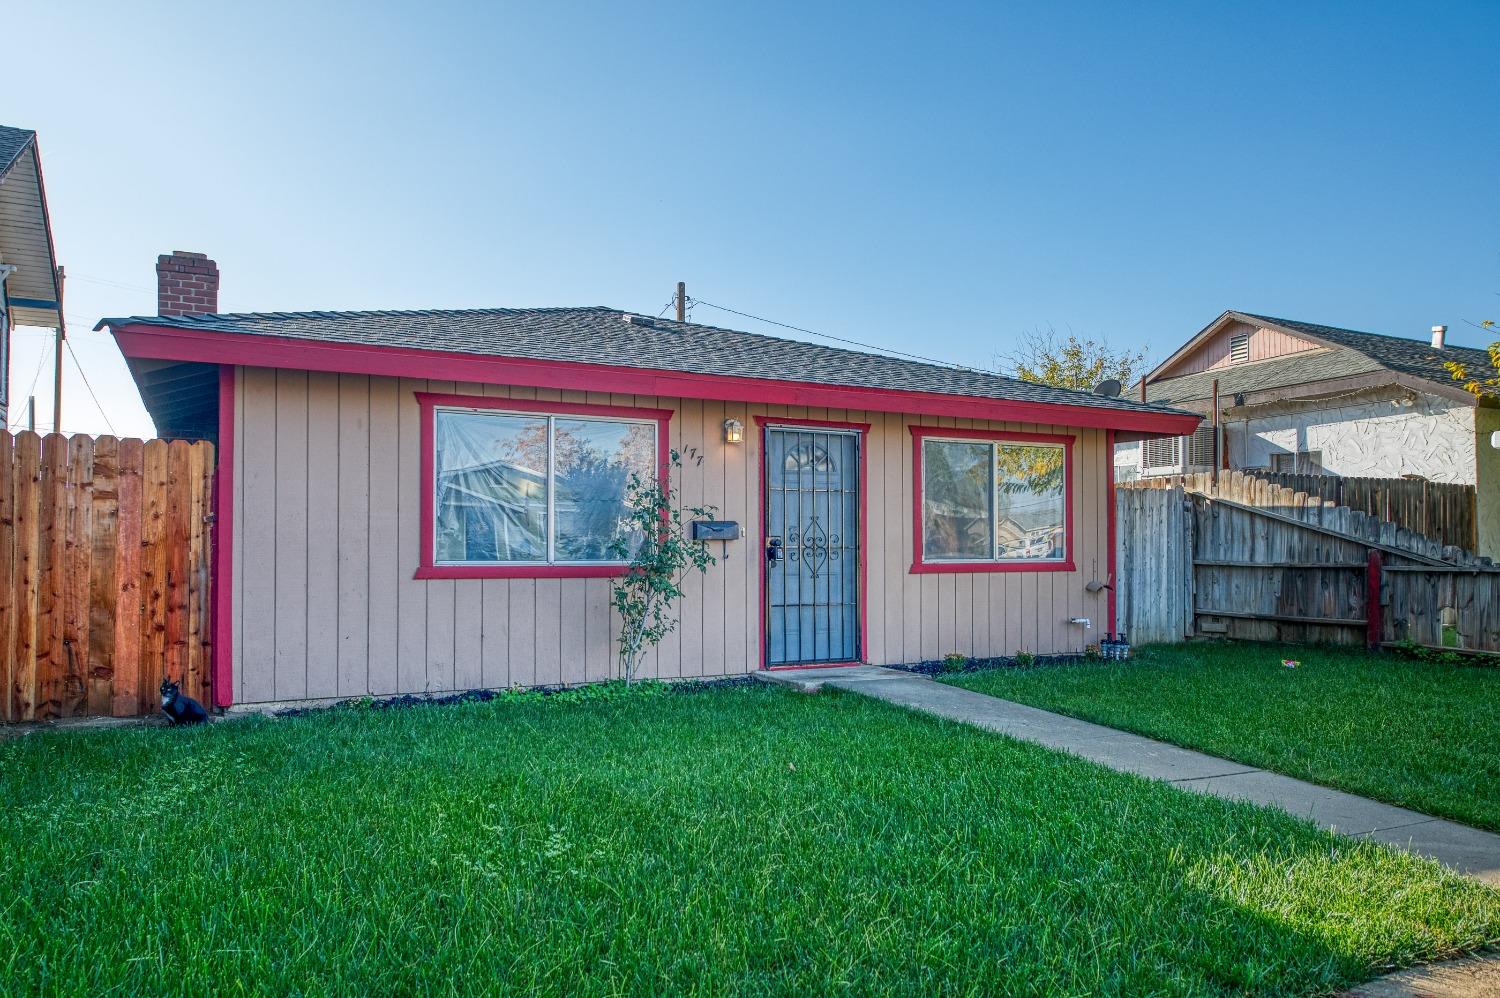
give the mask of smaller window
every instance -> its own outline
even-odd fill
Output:
[[[1199,426],[1191,436],[1184,437],[1184,467],[1189,468],[1213,468],[1216,457],[1215,439],[1217,428],[1206,422]]]
[[[1249,333],[1239,333],[1230,337],[1230,359],[1234,364],[1250,360]]]
[[[1271,467],[1274,472],[1298,474],[1323,474],[1320,449],[1291,453],[1279,453],[1271,455]]]
[[[1144,445],[1143,467],[1153,469],[1176,469],[1179,464],[1178,452],[1180,437],[1161,437],[1147,440]]]
[[[916,555],[912,572],[1072,571],[1070,517],[1072,436],[913,427],[916,519]]]

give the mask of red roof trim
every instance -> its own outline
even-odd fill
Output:
[[[1196,416],[908,391],[522,358],[494,357],[463,353],[323,342],[141,324],[110,327],[121,350],[129,358],[225,363],[249,366],[427,378],[532,387],[863,410],[1132,430],[1146,434],[1181,435],[1191,433],[1199,420]]]

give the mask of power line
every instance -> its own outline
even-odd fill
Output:
[[[112,435],[117,435],[105,409],[95,393],[83,368],[81,362],[73,349],[71,340],[64,340],[68,351],[89,393]]]
[[[70,274],[71,279],[80,280],[90,283],[126,290],[131,290],[149,293],[157,289],[125,283],[102,278],[79,274]]]
[[[947,368],[985,374],[994,374],[960,364],[867,343],[852,339],[819,332],[744,312],[695,298],[689,298],[690,302],[758,321],[814,336],[870,350],[936,365]]]
[[[47,356],[45,351],[40,351],[38,363],[29,389],[25,396],[28,400],[33,396],[41,371]],[[21,425],[19,420],[14,423],[9,425],[13,427]]]

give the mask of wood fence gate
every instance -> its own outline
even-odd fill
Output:
[[[128,716],[158,709],[158,686],[164,674],[182,682],[184,691],[206,703],[211,671],[211,588],[214,451],[211,443],[124,438],[0,433],[0,721],[18,721],[87,715]]]

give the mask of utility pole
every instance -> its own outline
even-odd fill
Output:
[[[685,282],[678,281],[677,285],[676,306],[676,316],[678,322],[686,322],[686,301]]]
[[[54,412],[53,431],[60,433],[62,424],[63,388],[63,364],[64,342],[66,334],[66,322],[63,314],[65,270],[61,265],[56,268],[56,280],[58,321],[55,344],[54,395]]]
[[[1213,446],[1212,451],[1212,481],[1215,492],[1217,494],[1220,477],[1222,430],[1220,419],[1219,381],[1216,377],[1211,383],[1212,427]]]

